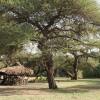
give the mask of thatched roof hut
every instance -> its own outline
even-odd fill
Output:
[[[33,75],[33,70],[29,68],[27,68],[21,65],[22,66],[16,66],[4,68],[1,69],[0,72],[2,72],[8,75],[12,75],[23,76],[29,76]]]

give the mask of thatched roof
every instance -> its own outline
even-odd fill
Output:
[[[24,76],[22,75],[28,76],[33,75],[33,70],[32,70],[29,68],[27,68],[21,65],[22,66],[16,66],[4,68],[1,69],[0,72],[3,72],[9,75],[15,75]]]

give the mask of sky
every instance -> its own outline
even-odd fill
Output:
[[[99,4],[100,4],[100,0],[96,0]]]

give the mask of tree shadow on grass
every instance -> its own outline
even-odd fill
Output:
[[[95,90],[97,91],[98,89],[100,92],[100,86],[94,86],[90,85],[92,86],[88,85],[84,86],[85,85],[76,85],[78,86],[74,86],[65,88],[61,88],[54,90],[44,90],[47,92],[56,93],[60,93],[64,94],[69,93],[82,93],[89,92]]]
[[[72,93],[81,93],[88,92],[92,90],[100,90],[100,81],[96,81],[88,80],[89,81],[85,81],[89,84],[81,85],[80,84],[78,85],[73,86],[62,88],[60,88],[55,90],[51,90],[46,87],[44,83],[38,84],[38,86],[36,82],[35,84],[33,83],[29,84],[29,87],[28,85],[24,86],[0,86],[0,96],[5,96],[20,95],[46,95],[46,94],[48,95],[58,93],[58,94],[61,93],[59,94],[63,93],[61,94]],[[39,85],[43,85],[41,86],[39,88]],[[71,80],[70,82],[72,82]],[[67,82],[66,83],[67,85]]]
[[[42,92],[42,91],[46,89],[47,88],[28,88],[30,87],[26,88],[28,87],[24,88],[26,87],[22,88],[23,87],[19,88],[15,87],[15,88],[10,87],[8,88],[4,88],[0,89],[0,96],[6,96],[19,95],[37,95],[41,94],[40,91]]]
[[[60,93],[81,93],[88,92],[96,90],[96,91],[100,91],[100,82],[94,82],[94,83],[82,85],[77,85],[63,88],[60,88],[56,90],[51,90],[51,92]]]
[[[100,85],[100,79],[81,79],[75,80],[63,79],[56,79],[57,82],[88,82],[99,83]]]
[[[75,89],[66,88],[64,89],[65,88],[60,88],[55,90],[51,90],[47,88],[40,88],[38,89],[34,88],[36,89],[32,88],[19,88],[21,89],[15,88],[8,88],[4,89],[0,89],[0,96],[6,96],[19,95],[49,95],[57,93],[77,93],[75,92],[79,93],[88,92],[87,90]],[[27,92],[31,91],[31,94]],[[23,93],[20,91],[24,91],[24,93]],[[25,91],[26,91],[26,92],[25,93]],[[38,91],[40,92],[37,92]]]

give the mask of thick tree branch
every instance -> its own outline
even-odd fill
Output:
[[[44,28],[47,29],[52,26],[55,22],[55,20],[59,18],[61,15],[61,11],[62,13],[61,8],[56,15],[51,17],[48,22],[48,25]]]
[[[83,43],[82,41],[76,38],[66,35],[55,35],[57,36],[53,36],[49,37],[49,39],[53,39],[60,38],[69,38],[76,41]]]

